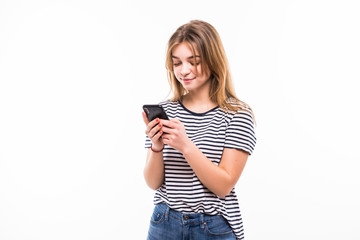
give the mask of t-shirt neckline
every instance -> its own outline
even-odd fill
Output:
[[[197,113],[192,111],[188,109],[183,105],[181,101],[178,101],[182,108],[193,115],[195,115],[200,116],[205,115],[217,109],[219,106],[217,106],[205,112],[201,113]]]

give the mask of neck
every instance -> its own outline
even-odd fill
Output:
[[[208,93],[200,93],[194,92],[190,92],[183,97],[183,101],[186,101],[187,103],[196,104],[206,104],[212,102],[210,98]]]
[[[194,112],[201,113],[208,111],[217,106],[217,104],[211,101],[209,94],[209,90],[207,89],[203,89],[203,91],[191,91],[187,94],[183,96],[182,101],[183,105],[190,110]]]
[[[194,90],[189,91],[185,96],[185,98],[189,98],[187,100],[192,102],[195,103],[205,103],[210,101],[211,103],[210,96],[210,82],[208,79],[207,83],[206,83],[200,87]]]

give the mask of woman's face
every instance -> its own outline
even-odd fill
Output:
[[[207,70],[206,66],[202,66],[200,62],[200,57],[196,48],[195,51],[195,60],[191,48],[185,43],[181,43],[174,48],[172,52],[173,68],[175,76],[180,83],[182,84],[185,89],[189,91],[200,90],[206,87],[209,87],[210,81],[208,81],[210,75],[208,70]]]

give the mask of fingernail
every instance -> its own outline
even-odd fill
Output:
[[[156,122],[159,122],[160,121],[158,117],[156,120]]]

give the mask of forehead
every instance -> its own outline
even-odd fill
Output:
[[[193,52],[190,44],[185,42],[182,42],[173,48],[172,53],[172,57],[179,58],[189,58],[193,57]],[[197,49],[195,45],[194,47],[193,45],[196,57],[199,57],[199,54]]]

